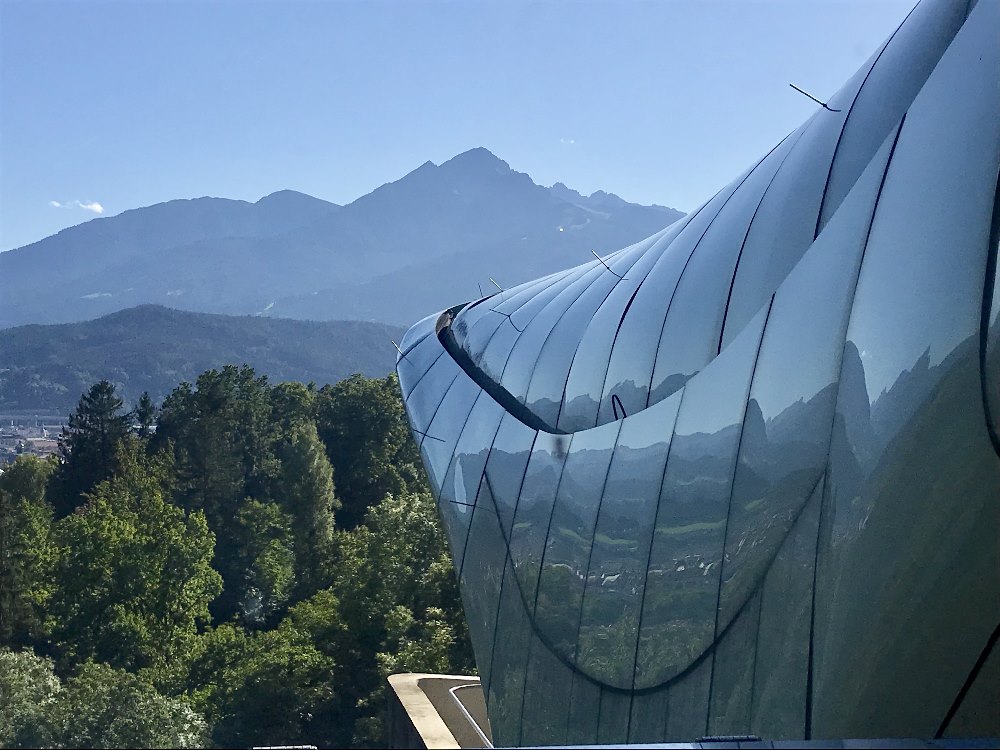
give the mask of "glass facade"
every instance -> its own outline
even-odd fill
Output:
[[[834,98],[745,173],[678,224],[620,252],[422,320],[404,336],[397,366],[406,407],[448,535],[497,745],[692,741],[703,735],[756,735],[768,739],[1000,736],[1000,436],[1000,278],[996,273],[1000,226],[1000,2],[923,1]]]

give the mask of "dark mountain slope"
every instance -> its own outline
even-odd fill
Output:
[[[9,412],[53,411],[67,413],[91,383],[105,378],[117,384],[130,404],[146,389],[158,401],[183,380],[193,381],[204,370],[230,364],[247,364],[276,381],[335,382],[358,371],[372,377],[388,374],[395,364],[395,351],[389,339],[398,341],[402,331],[382,324],[358,321],[312,322],[260,317],[236,317],[185,312],[156,306],[141,306],[82,323],[43,326],[29,325],[0,331],[0,411]]]

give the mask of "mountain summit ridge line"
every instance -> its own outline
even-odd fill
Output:
[[[474,148],[437,165],[430,161],[346,205],[338,205],[292,190],[279,190],[254,202],[210,197],[173,200],[92,220],[0,255],[0,328],[31,323],[77,322],[141,304],[159,304],[190,311],[241,315],[254,314],[316,320],[356,319],[402,324],[440,308],[441,299],[459,302],[478,296],[477,285],[492,275],[510,285],[587,258],[591,250],[608,253],[655,233],[684,214],[671,208],[633,204],[600,190],[586,197],[558,182],[549,189],[534,183],[528,174],[516,171],[485,148]]]

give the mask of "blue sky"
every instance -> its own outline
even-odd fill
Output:
[[[832,94],[898,25],[915,0],[736,0],[674,0],[659,2],[331,2],[288,0],[281,2],[138,0],[132,2],[0,0],[0,250],[21,246],[84,220],[166,200],[207,195],[253,200],[281,188],[295,189],[342,204],[431,160],[438,163],[480,144],[546,186],[558,180],[585,193],[604,188],[630,200],[691,210],[806,118],[816,106],[787,86],[790,81],[822,98]]]

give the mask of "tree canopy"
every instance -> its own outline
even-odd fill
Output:
[[[82,397],[61,442],[60,456],[47,461],[23,455],[0,473],[0,746],[233,746],[295,744],[375,746],[382,744],[386,676],[393,671],[431,670],[467,673],[474,669],[457,587],[434,502],[427,491],[393,377],[373,380],[357,376],[329,387],[270,382],[246,366],[210,370],[173,390],[160,407],[145,398],[128,414],[112,383],[97,383]]]

